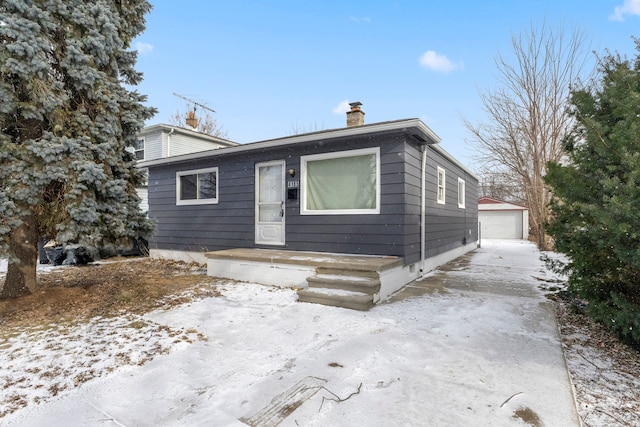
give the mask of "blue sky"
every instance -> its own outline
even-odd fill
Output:
[[[477,122],[483,120],[479,95],[498,85],[494,60],[499,52],[507,57],[512,53],[510,38],[544,22],[555,28],[579,29],[586,34],[589,49],[601,54],[606,49],[632,57],[636,55],[632,36],[640,37],[640,0],[519,0],[399,1],[223,0],[150,0],[154,8],[147,18],[147,30],[133,42],[139,53],[137,69],[144,73],[144,82],[137,87],[160,112],[146,124],[168,123],[172,115],[187,108],[183,100],[172,94],[177,93],[216,110],[215,117],[233,141],[244,143],[287,136],[297,132],[345,127],[345,103],[361,101],[366,123],[408,118],[420,118],[442,139],[441,146],[474,170],[468,130],[464,127],[461,117]]]

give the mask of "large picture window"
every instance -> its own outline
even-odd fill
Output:
[[[301,214],[380,214],[380,193],[379,148],[346,151],[305,156],[301,157],[301,184],[302,189],[301,200]]]
[[[181,205],[208,204],[214,204],[218,202],[218,168],[210,168],[198,170],[177,172],[176,177],[176,204]]]

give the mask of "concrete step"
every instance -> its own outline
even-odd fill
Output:
[[[356,268],[359,266],[354,266],[354,268],[346,268],[346,266],[342,268],[330,267],[320,267],[316,268],[316,274],[331,275],[339,275],[361,277],[366,277],[378,279],[379,275],[378,271],[374,270],[360,269]]]
[[[350,275],[346,275],[342,272],[333,272],[336,274],[317,274],[307,278],[307,281],[309,288],[319,288],[340,289],[348,291],[367,293],[372,295],[379,292],[381,284],[378,277],[367,277]]]
[[[373,294],[328,288],[312,287],[298,290],[298,300],[301,302],[315,303],[330,306],[340,307],[364,311],[369,309],[374,306]]]

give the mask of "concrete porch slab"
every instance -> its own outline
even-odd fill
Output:
[[[207,252],[205,255],[208,260],[228,260],[258,262],[262,263],[295,265],[318,268],[333,268],[343,270],[368,271],[382,272],[403,265],[403,259],[398,257],[343,254],[283,250],[275,249],[244,248],[231,249],[212,252]]]
[[[230,279],[241,282],[257,283],[281,287],[290,287],[305,290],[311,287],[330,287],[341,289],[345,287],[340,285],[346,283],[352,285],[353,280],[376,279],[376,286],[368,292],[369,306],[388,296],[415,278],[415,270],[404,265],[404,261],[401,257],[359,255],[252,248],[246,249],[238,248],[206,253],[208,276]],[[334,277],[332,286],[319,285],[315,282],[327,277]],[[314,292],[309,291],[309,295],[314,296],[309,302],[316,302],[315,294],[319,292],[317,288]],[[323,296],[324,300],[336,297],[334,292]],[[302,301],[306,301],[306,294],[300,295]],[[312,284],[310,278],[314,279]]]

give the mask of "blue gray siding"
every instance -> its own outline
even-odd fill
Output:
[[[469,174],[432,147],[428,147],[426,178],[426,213],[425,235],[426,239],[426,257],[428,258],[477,240],[478,236],[477,214],[478,184],[476,178]],[[436,199],[437,185],[437,166],[445,168],[446,183],[445,204],[438,204]],[[458,178],[465,180],[466,203],[464,208],[458,208]]]
[[[380,215],[300,215],[300,199],[286,201],[286,243],[283,249],[356,254],[389,255],[404,257],[406,265],[420,260],[420,203],[421,155],[420,148],[409,135],[394,133],[347,139],[322,140],[288,145],[262,150],[248,150],[232,153],[208,153],[206,157],[186,162],[150,166],[149,191],[150,218],[156,222],[156,231],[150,242],[151,248],[190,251],[211,251],[232,248],[269,247],[254,244],[254,174],[256,163],[284,159],[287,167],[300,171],[300,157],[306,155],[379,146],[381,183]],[[433,150],[429,149],[428,167],[431,174],[427,176],[427,252],[429,256],[461,245],[468,226],[477,232],[477,225],[470,226],[471,221],[477,221],[477,183]],[[176,206],[176,171],[219,167],[219,185],[218,204]],[[436,206],[434,184],[436,163],[447,169],[447,204]],[[457,176],[467,180],[467,209],[459,209],[457,203]],[[473,234],[466,239],[473,241],[477,235]],[[287,180],[300,180],[297,176]]]

